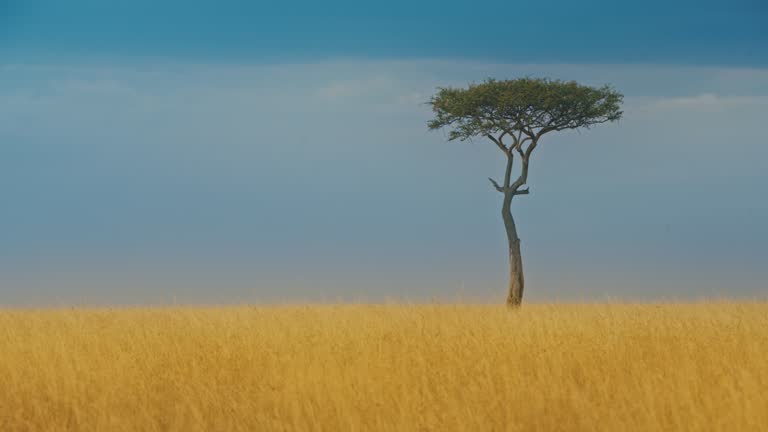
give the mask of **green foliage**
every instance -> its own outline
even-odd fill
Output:
[[[593,125],[618,120],[622,115],[620,108],[624,96],[609,86],[597,88],[581,85],[573,81],[568,82],[539,78],[523,78],[503,81],[488,79],[479,84],[471,84],[466,88],[440,88],[429,102],[435,114],[434,119],[428,122],[428,127],[433,130],[450,126],[449,140],[464,140],[477,136],[508,134],[513,136],[521,133],[536,139],[545,133],[569,129],[588,128]]]

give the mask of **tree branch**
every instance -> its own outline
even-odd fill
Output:
[[[521,140],[518,140],[515,149],[517,151],[521,158],[525,158],[525,155],[522,148],[524,143],[527,141],[529,141],[533,139],[529,137],[526,137]]]
[[[525,152],[525,159],[527,160],[531,155],[538,143],[538,138],[532,140]]]
[[[512,148],[519,145],[520,140],[519,137],[514,134],[514,130],[509,129],[500,124],[492,118],[484,118],[484,119],[493,125],[497,129],[502,131],[501,135],[499,136],[497,145],[502,144],[504,153],[509,153]],[[512,145],[508,148],[503,144],[502,139],[504,135],[508,135],[512,137],[513,141]],[[485,134],[490,138],[496,142],[496,139],[492,138],[490,134]]]
[[[509,152],[509,149],[505,146],[501,140],[504,135],[503,133],[498,139],[491,134],[489,133],[485,135],[491,140],[506,154]]]
[[[509,187],[513,192],[517,192],[519,188],[527,183],[528,172],[529,168],[529,163],[530,157],[538,142],[538,138],[532,138],[531,142],[522,155],[522,164],[520,176],[518,178],[513,184],[509,185]]]
[[[510,186],[511,177],[511,173],[513,165],[513,155],[510,151],[507,155],[507,159],[508,158],[505,172],[504,183],[504,188],[508,189]]]
[[[488,178],[489,180],[497,191],[502,193],[504,192],[504,188],[497,183],[494,179],[490,178]]]
[[[529,190],[530,189],[523,189],[521,190],[515,191],[514,190],[513,195],[527,195],[530,193]]]

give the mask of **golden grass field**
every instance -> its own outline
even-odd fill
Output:
[[[301,430],[494,431],[552,430],[579,431],[768,430],[768,302],[713,302],[694,304],[657,304],[527,305],[514,312],[500,306],[466,305],[357,305],[125,308],[101,309],[0,310],[0,430],[155,431]]]

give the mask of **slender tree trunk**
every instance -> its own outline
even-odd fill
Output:
[[[509,307],[519,307],[522,301],[524,286],[524,281],[521,252],[520,247],[520,240],[518,236],[514,220],[511,213],[511,204],[514,193],[507,192],[505,195],[502,208],[502,216],[504,223],[508,240],[508,246],[510,270],[508,293],[506,302]]]

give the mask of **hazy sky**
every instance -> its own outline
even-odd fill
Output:
[[[499,196],[486,180],[504,169],[496,147],[485,141],[446,143],[445,133],[426,131],[429,108],[424,104],[437,86],[460,86],[489,77],[547,76],[595,85],[609,83],[625,93],[625,118],[616,124],[545,137],[532,162],[529,194],[513,203],[522,240],[528,299],[544,301],[556,299],[746,297],[768,294],[768,133],[764,127],[768,116],[768,8],[759,2],[645,2],[640,6],[617,6],[619,2],[516,4],[509,2],[391,2],[362,7],[359,2],[327,4],[297,2],[255,7],[256,2],[124,2],[0,1],[0,304],[207,302],[461,298],[499,301],[503,298],[507,265]]]

